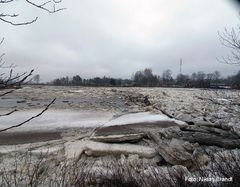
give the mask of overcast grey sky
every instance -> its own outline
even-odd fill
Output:
[[[7,7],[3,7],[3,11],[8,13],[15,12],[21,14],[19,20],[30,20],[39,15],[39,20],[34,24],[26,26],[12,26],[0,21],[0,37],[6,37],[5,42],[0,50],[7,53],[5,58],[7,62],[14,63],[18,66],[17,71],[21,71],[35,69],[35,74],[40,74],[43,81],[47,81],[57,77],[78,74],[82,77],[87,78],[95,76],[106,76],[130,78],[133,72],[145,68],[152,68],[154,73],[161,75],[164,70],[171,69],[174,75],[179,74],[179,59],[183,58],[183,73],[191,73],[195,71],[200,71],[211,72],[218,69],[222,75],[226,75],[236,73],[240,68],[233,66],[219,63],[215,58],[226,55],[230,51],[220,44],[217,33],[227,27],[227,28],[236,27],[239,23],[239,9],[227,0],[77,0],[64,0],[61,6],[67,8],[67,10],[52,15],[25,4],[21,1]]]

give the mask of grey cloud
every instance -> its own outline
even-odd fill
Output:
[[[6,37],[6,43],[2,48],[7,54],[6,61],[13,62],[19,66],[18,71],[23,71],[31,68],[35,68],[37,73],[41,75],[42,80],[46,81],[61,76],[78,74],[84,77],[101,76],[108,76],[130,78],[133,72],[146,67],[152,68],[154,73],[161,74],[164,69],[171,69],[175,75],[179,72],[179,59],[182,58],[183,62],[184,73],[191,73],[198,70],[207,72],[216,70],[220,70],[223,75],[227,75],[236,72],[236,68],[231,66],[219,63],[215,58],[227,54],[229,50],[221,46],[217,36],[217,32],[225,27],[237,26],[239,22],[238,15],[238,11],[226,0],[213,0],[209,1],[189,0],[176,1],[154,0],[104,0],[100,1],[96,0],[85,0],[81,1],[65,0],[63,6],[69,9],[53,15],[48,14],[39,10],[30,8],[19,3],[12,11],[19,10],[26,10],[21,19],[29,19],[39,15],[39,21],[31,26],[15,27],[0,22],[1,34]]]

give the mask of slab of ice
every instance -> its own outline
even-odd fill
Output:
[[[65,148],[61,145],[56,145],[58,146],[48,147],[41,147],[41,148],[30,151],[33,155],[38,156],[46,156],[50,154],[58,153],[64,149]]]
[[[85,91],[83,90],[70,90],[70,92],[77,93],[83,93]]]
[[[217,100],[220,102],[229,102],[229,100],[224,98],[218,98]]]
[[[64,110],[48,110],[41,116],[29,122],[18,128],[11,130],[12,132],[15,131],[42,131],[59,129],[64,128],[92,127],[99,126],[106,123],[107,122],[112,118],[113,114],[109,112],[91,111]],[[10,126],[18,124],[35,115],[39,113],[41,111],[39,110],[32,110],[28,111],[20,111],[13,114],[9,116],[1,117],[0,120],[0,129],[6,128]]]
[[[173,122],[177,123],[177,124],[181,125],[185,124],[185,122],[173,119],[171,119],[165,115],[161,114],[155,114],[150,112],[146,112],[126,114],[112,120],[111,120],[114,114],[109,112],[91,111],[64,110],[48,110],[41,116],[27,123],[20,127],[13,129],[7,132],[41,131],[71,128],[82,128],[89,127],[106,126],[110,126],[141,123],[147,122],[147,123],[164,121]],[[20,111],[13,114],[9,116],[1,117],[0,120],[0,129],[2,129],[18,124],[35,115],[39,113],[39,110],[32,110],[28,111]]]
[[[67,158],[74,158],[78,159],[84,151],[87,155],[94,156],[112,155],[111,154],[115,155],[119,155],[123,154],[127,155],[132,154],[137,154],[142,157],[147,158],[151,158],[157,155],[155,149],[148,146],[136,145],[130,144],[124,143],[126,144],[111,144],[98,142],[81,140],[80,141],[70,142],[65,143],[65,147],[66,155]]]
[[[149,112],[141,112],[139,113],[134,113],[123,115],[104,124],[104,126],[109,126],[124,125],[128,124],[145,123],[149,123],[165,121],[169,122],[173,122],[177,124],[182,125],[186,124],[185,122],[178,120],[169,118],[169,117],[163,114],[157,114]]]

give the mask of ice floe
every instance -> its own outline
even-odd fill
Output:
[[[104,125],[105,126],[125,125],[128,124],[145,123],[150,123],[166,121],[167,122],[173,122],[177,124],[182,125],[186,124],[185,122],[178,120],[172,119],[167,116],[163,114],[157,114],[149,112],[139,112],[141,113],[136,113],[126,114],[112,120],[111,120]]]

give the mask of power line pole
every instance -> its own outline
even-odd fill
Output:
[[[182,74],[182,59],[180,59],[180,74]]]

